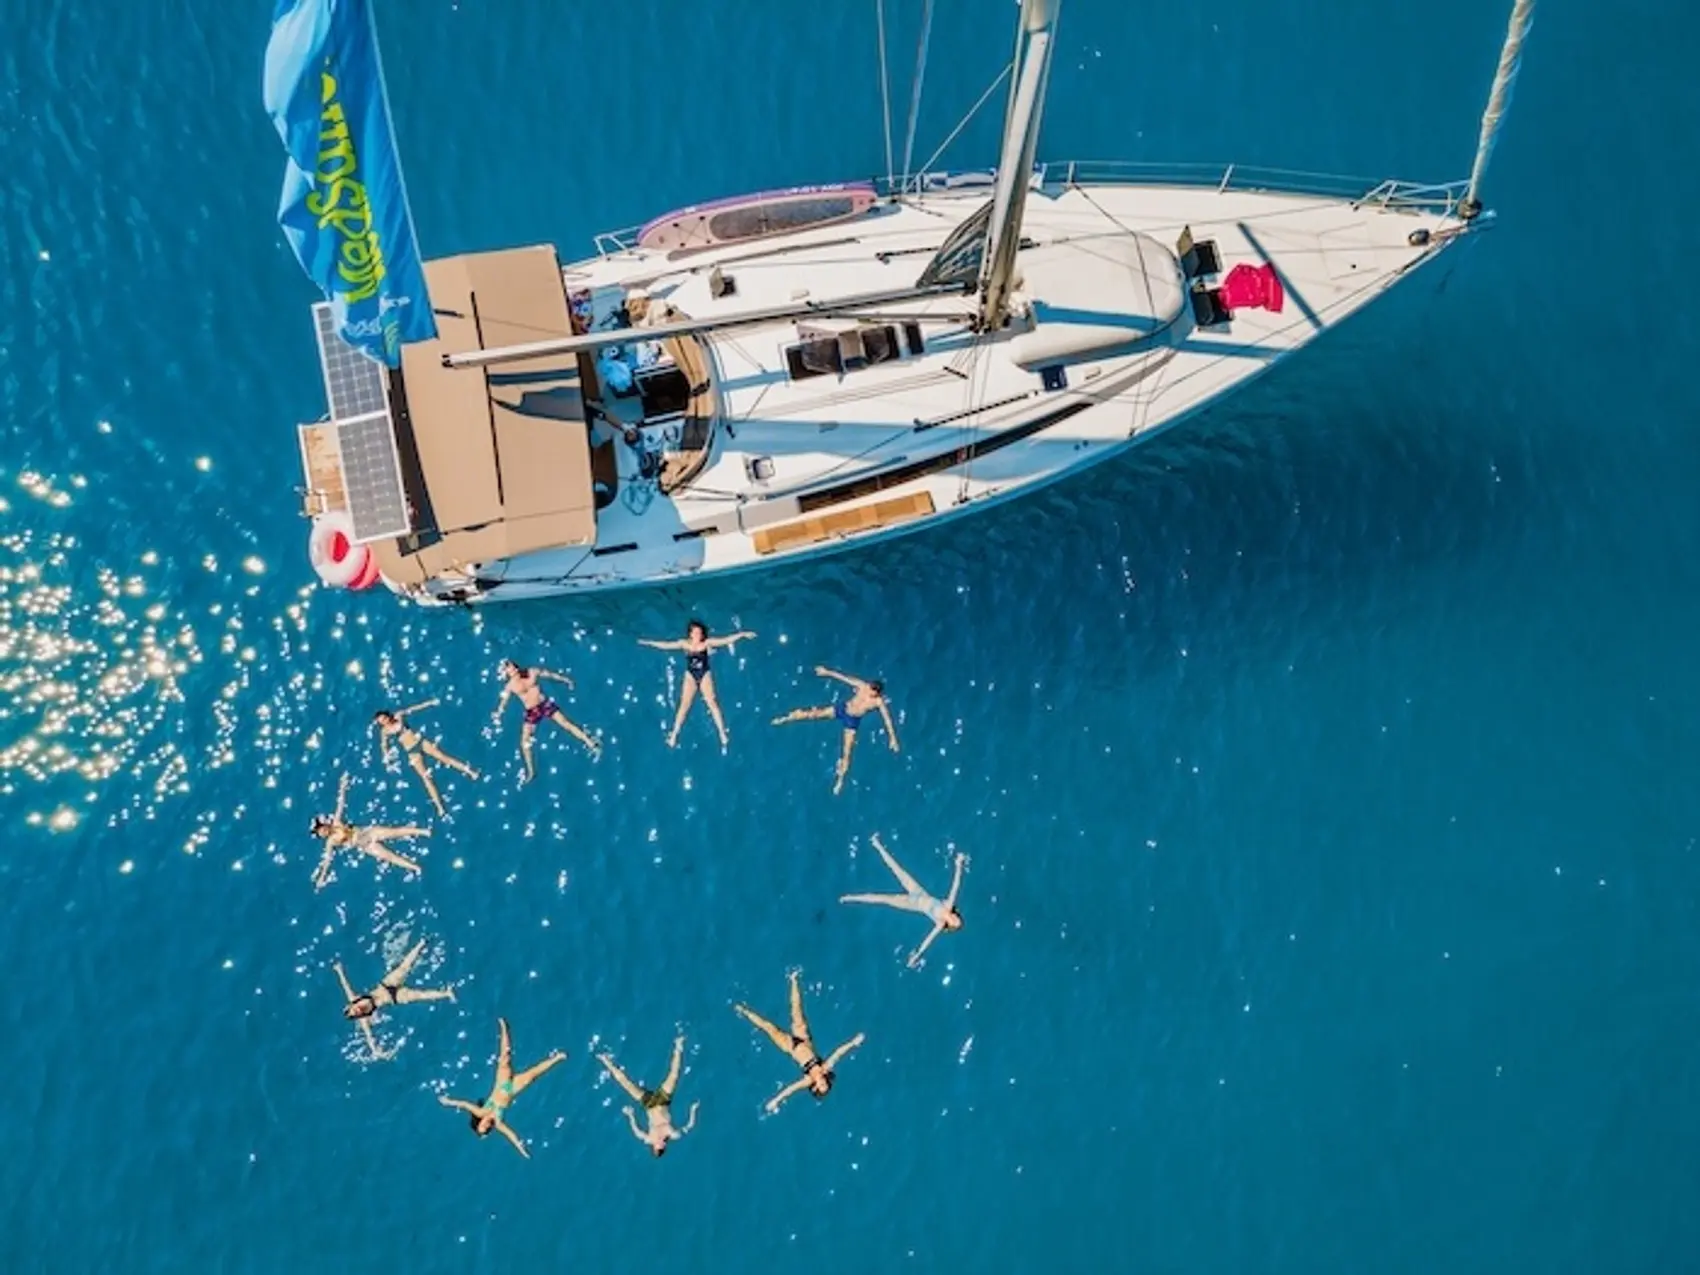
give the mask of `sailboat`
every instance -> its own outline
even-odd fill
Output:
[[[1022,0],[997,167],[790,189],[693,206],[597,239],[594,255],[564,263],[547,243],[422,261],[419,295],[394,301],[362,329],[333,296],[313,308],[329,415],[299,428],[311,551],[325,582],[359,588],[379,583],[417,603],[468,605],[661,584],[793,563],[918,532],[1037,490],[1142,443],[1229,395],[1355,313],[1488,222],[1478,193],[1532,17],[1533,0],[1517,0],[1470,180],[1437,185],[1317,181],[1241,168],[1159,171],[1126,164],[1037,162],[1037,148],[1061,0]],[[355,0],[280,0],[284,9]]]

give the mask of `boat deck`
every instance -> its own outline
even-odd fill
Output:
[[[1021,358],[1022,327],[976,336],[968,322],[971,298],[937,297],[889,305],[881,316],[897,346],[884,360],[795,380],[786,352],[799,341],[799,321],[721,331],[668,352],[687,372],[696,420],[718,422],[689,439],[673,425],[643,430],[637,447],[612,438],[619,490],[599,514],[594,546],[542,551],[480,569],[481,578],[504,581],[499,596],[621,585],[754,566],[867,534],[913,529],[973,504],[1031,489],[1177,422],[1353,313],[1462,229],[1444,210],[1395,207],[1317,196],[1190,186],[1098,185],[1035,189],[1028,205],[1019,267],[1038,327],[1048,339],[1126,326],[1126,346],[1098,357],[1071,359],[1059,378]],[[634,296],[699,320],[798,303],[800,290],[822,299],[908,288],[952,229],[984,203],[986,191],[969,188],[881,206],[862,219],[762,243],[676,257],[633,249],[566,267],[568,292]],[[1172,322],[1152,319],[1167,277],[1186,288],[1175,260],[1187,230],[1193,241],[1213,244],[1223,274],[1241,262],[1272,265],[1286,292],[1283,310],[1238,309],[1224,325],[1200,326],[1189,295]],[[644,453],[672,450],[659,472]],[[804,319],[801,336],[833,325]]]

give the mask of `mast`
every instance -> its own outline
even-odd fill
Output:
[[[1001,326],[1007,318],[1009,296],[1014,284],[1016,254],[1021,236],[1021,225],[1031,178],[1054,39],[1057,14],[1061,0],[1022,0],[1013,77],[980,282],[980,324],[983,330]]]
[[[1477,151],[1465,193],[1459,205],[1459,213],[1466,221],[1475,218],[1481,211],[1479,192],[1482,179],[1495,146],[1504,114],[1509,107],[1513,87],[1519,71],[1524,41],[1532,24],[1535,0],[1516,0],[1514,5],[1496,73],[1482,120]]]

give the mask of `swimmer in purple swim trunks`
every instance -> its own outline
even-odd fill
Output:
[[[594,757],[600,754],[600,744],[584,730],[568,718],[557,703],[546,695],[540,683],[545,679],[562,682],[571,689],[574,685],[570,677],[541,668],[526,668],[504,658],[498,666],[498,673],[504,682],[502,694],[492,719],[498,723],[509,697],[517,696],[524,710],[519,747],[525,767],[524,783],[535,777],[535,770],[532,751],[532,742],[537,725],[550,719],[584,744]]]
[[[834,719],[842,729],[842,748],[835,772],[834,795],[840,792],[848,772],[861,720],[877,710],[883,723],[891,751],[899,752],[899,742],[882,682],[857,678],[822,666],[815,666],[815,674],[841,682],[852,688],[850,695],[831,706],[798,709],[773,719],[774,726],[802,721]]]

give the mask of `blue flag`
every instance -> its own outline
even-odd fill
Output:
[[[289,155],[278,218],[287,239],[308,275],[332,303],[342,339],[392,367],[399,365],[401,344],[433,338],[436,332],[390,124],[368,0],[277,0],[265,59],[264,100]]]

